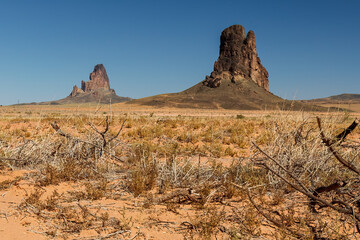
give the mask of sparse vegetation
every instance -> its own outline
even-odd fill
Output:
[[[357,221],[358,207],[358,174],[342,164],[324,142],[337,136],[354,121],[354,115],[348,114],[321,115],[321,130],[314,115],[303,113],[289,114],[283,111],[243,118],[233,114],[226,116],[168,116],[152,111],[141,114],[110,114],[103,116],[103,110],[97,114],[80,114],[74,117],[61,113],[39,113],[34,110],[26,110],[21,116],[8,112],[12,117],[1,118],[0,145],[0,176],[9,176],[0,181],[0,195],[17,188],[21,189],[22,198],[11,212],[24,218],[24,227],[35,218],[38,223],[30,229],[49,238],[62,239],[90,239],[105,238],[147,239],[152,231],[178,235],[183,239],[253,239],[257,238],[278,239],[355,239],[359,237]],[[344,138],[330,144],[340,156],[357,169],[359,162],[359,128],[355,129]],[[10,176],[17,171],[24,171],[20,176]],[[328,191],[320,190],[330,186],[335,188]]]

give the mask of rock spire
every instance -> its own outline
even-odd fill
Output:
[[[82,81],[81,84],[81,88],[79,88],[75,85],[70,95],[71,96],[75,96],[79,94],[84,93],[93,92],[101,89],[107,91],[109,91],[115,93],[114,89],[110,89],[109,79],[105,68],[102,64],[97,64],[94,68],[93,72],[91,74],[90,72],[89,81]]]
[[[254,32],[250,30],[245,37],[245,30],[243,26],[239,25],[234,25],[223,30],[220,39],[220,48],[219,57],[214,66],[214,70],[210,76],[206,76],[206,78],[203,82],[204,85],[212,88],[216,88],[220,86],[222,80],[227,79],[233,82],[243,78],[251,80],[258,84],[261,87],[269,91],[268,71],[262,66],[260,59],[257,54],[255,36]]]

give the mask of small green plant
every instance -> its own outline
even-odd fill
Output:
[[[244,115],[240,114],[239,113],[236,117],[236,119],[244,119],[246,117]]]

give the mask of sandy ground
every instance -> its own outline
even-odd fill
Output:
[[[99,211],[110,213],[111,217],[117,218],[129,224],[129,228],[125,234],[116,235],[114,239],[166,239],[170,238],[176,240],[184,239],[184,231],[181,231],[185,224],[192,221],[198,213],[198,209],[190,205],[179,205],[176,209],[171,210],[165,205],[156,205],[148,207],[144,207],[144,198],[135,198],[128,194],[124,193],[118,200],[103,198],[95,201],[85,200],[64,203],[64,205],[76,206],[77,203],[87,208],[94,214],[99,214]],[[31,240],[40,239],[53,239],[48,231],[50,225],[55,224],[53,221],[48,221],[28,212],[23,212],[19,207],[29,193],[34,192],[34,183],[28,180],[22,180],[9,188],[0,192],[0,227],[1,239],[27,239]],[[79,190],[78,184],[73,182],[56,184],[41,188],[45,193],[42,197],[42,199],[49,197],[54,190],[61,194],[65,195],[73,191]],[[100,235],[96,230],[89,226],[89,230],[82,230],[79,232],[71,232],[54,238],[56,239],[99,239]],[[0,176],[0,181],[13,180],[17,177],[23,177],[30,172],[22,169],[13,171],[3,171]],[[228,203],[229,207],[218,206],[231,213],[231,207],[240,206],[238,199],[234,199]],[[106,236],[112,232],[106,232],[101,235]],[[105,238],[113,239],[110,236]]]
[[[130,193],[120,192],[118,199],[82,200],[78,202],[71,200],[70,194],[82,188],[77,182],[67,182],[40,188],[44,193],[40,199],[44,200],[55,191],[65,196],[61,206],[71,206],[79,210],[78,205],[86,207],[93,214],[109,213],[111,217],[119,219],[128,224],[126,230],[122,233],[112,236],[113,232],[109,231],[104,227],[102,232],[97,232],[96,228],[58,235],[55,239],[98,239],[102,236],[108,239],[125,239],[185,239],[187,232],[182,230],[190,222],[194,222],[199,213],[199,209],[190,205],[180,205],[175,208],[165,204],[153,206],[144,206],[145,196],[134,198]],[[168,108],[158,109],[151,107],[128,105],[122,103],[109,106],[103,105],[35,106],[12,106],[0,107],[0,112],[2,119],[19,119],[19,123],[9,127],[13,132],[17,129],[35,129],[39,126],[41,119],[48,118],[54,119],[77,115],[90,115],[103,116],[110,112],[115,116],[138,116],[175,117],[179,116],[204,117],[231,117],[236,118],[239,114],[249,118],[298,114],[293,112],[267,111],[210,110],[204,109],[172,109]],[[30,239],[52,239],[52,234],[46,231],[56,228],[54,221],[38,217],[32,212],[30,207],[23,208],[19,207],[30,194],[35,191],[35,180],[27,175],[32,173],[28,170],[13,170],[6,168],[0,172],[0,183],[21,178],[21,180],[13,183],[10,187],[0,190],[0,239]],[[214,205],[218,209],[223,208],[230,219],[233,209],[242,209],[242,199],[238,197],[227,201],[220,206]],[[224,157],[216,160],[224,166],[229,166],[232,159]],[[229,234],[218,235],[218,239],[229,239]],[[359,113],[350,113],[350,117],[360,117]],[[0,122],[2,128],[7,127],[8,122]],[[325,115],[330,113],[311,113],[315,115]],[[224,224],[224,229],[231,229],[230,225]],[[23,120],[28,118],[33,120],[29,122]],[[206,156],[201,160],[206,162]],[[193,158],[194,163],[199,159]]]
[[[25,194],[25,190],[29,185],[20,182],[14,186],[11,186],[11,188],[0,192],[0,231],[1,239],[9,239],[20,240],[27,239],[31,240],[42,239],[46,239],[45,237],[31,231],[31,222],[35,223],[35,219],[26,220],[17,210],[17,206],[23,199]],[[23,170],[16,171],[5,171],[0,174],[0,182],[6,181],[13,180],[17,177],[23,176],[27,171]]]

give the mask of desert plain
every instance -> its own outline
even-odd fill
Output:
[[[2,239],[203,239],[357,239],[358,189],[357,173],[340,162],[322,139],[322,132],[326,139],[333,139],[351,125],[360,114],[353,111],[308,112],[275,110],[271,111],[249,111],[233,110],[156,108],[120,103],[114,104],[32,105],[1,106],[0,111],[0,234]],[[355,128],[342,141],[332,142],[334,151],[356,167],[359,163],[359,144],[360,128]],[[304,193],[314,194],[317,188],[320,202],[315,201]],[[337,184],[341,187],[322,192],[318,190]],[[352,215],[337,208],[354,210]],[[322,124],[319,128],[317,117]],[[323,204],[322,200],[332,205]]]

